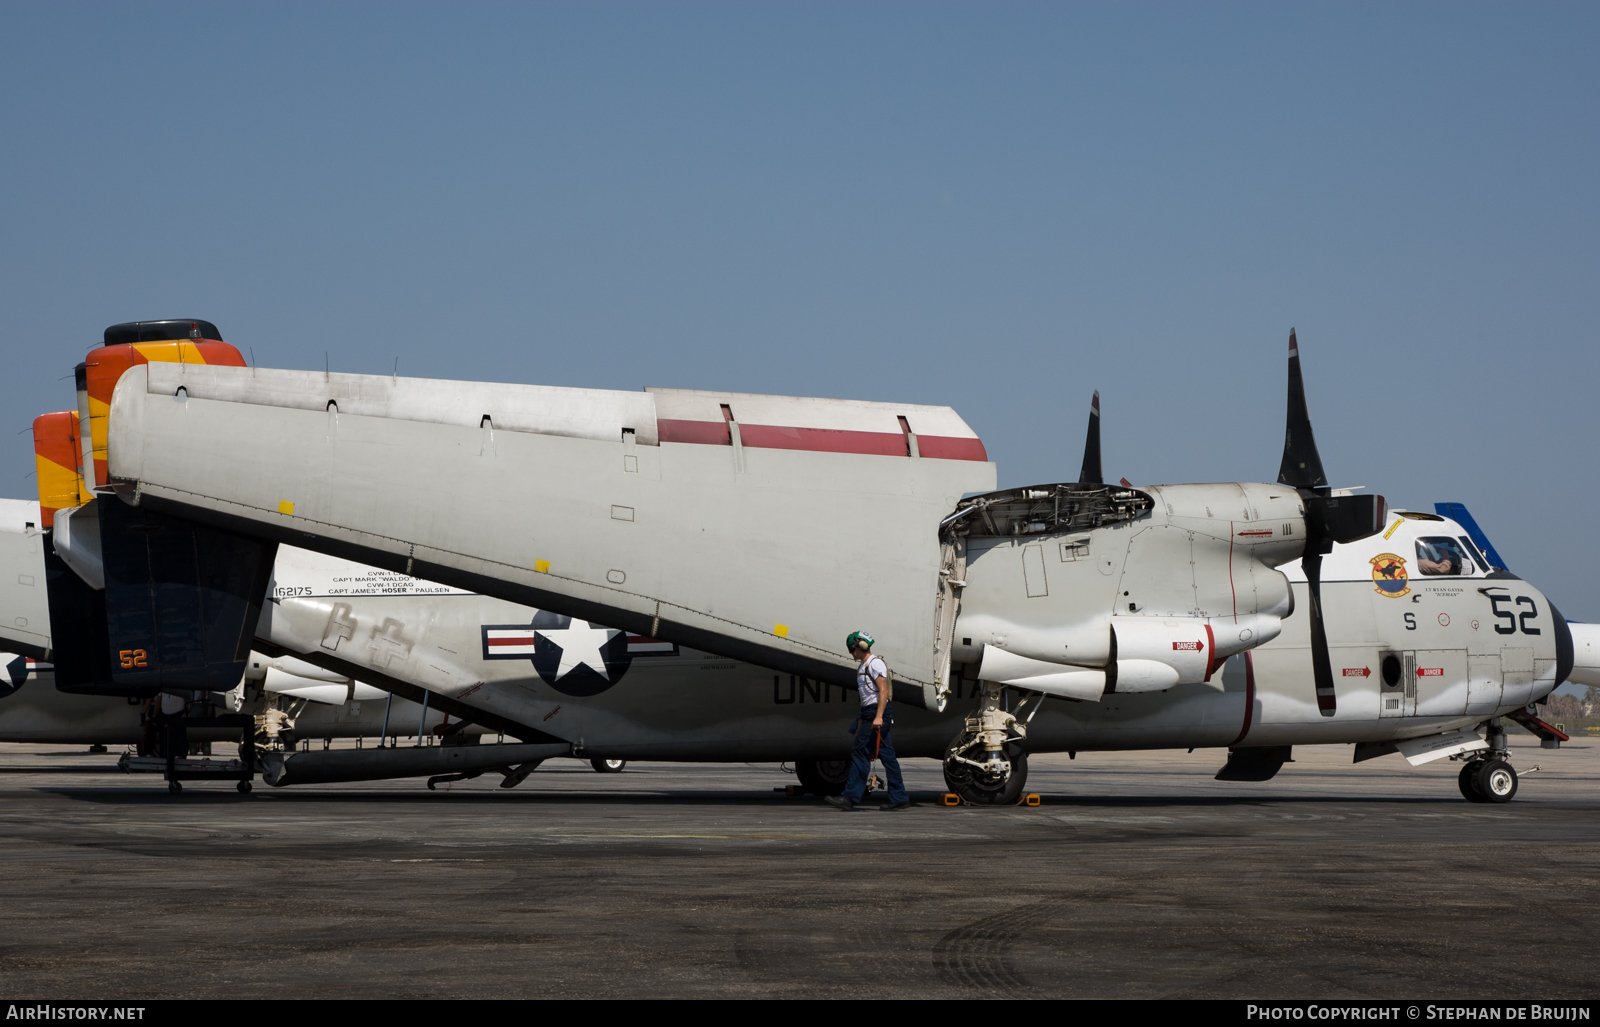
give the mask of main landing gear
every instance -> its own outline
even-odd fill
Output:
[[[1509,762],[1509,750],[1504,729],[1497,719],[1490,722],[1486,739],[1490,747],[1482,754],[1485,758],[1474,758],[1465,762],[1458,776],[1458,785],[1462,795],[1471,803],[1507,803],[1515,796],[1518,786],[1518,775]]]
[[[1026,783],[1027,763],[1023,744],[1026,734],[1026,725],[1002,707],[1003,686],[986,681],[981,683],[983,691],[979,706],[966,720],[962,730],[946,749],[944,772],[947,787],[965,802],[977,805],[1015,804],[1019,801]]]
[[[851,761],[846,760],[798,760],[794,762],[795,774],[805,792],[821,797],[842,795],[848,782]]]

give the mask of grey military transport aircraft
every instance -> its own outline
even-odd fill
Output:
[[[435,701],[422,730],[459,744],[486,732],[473,718],[510,726],[514,737],[550,743],[610,767],[629,759],[789,761],[808,790],[827,795],[842,788],[848,714],[855,695],[822,682],[723,659],[287,546],[280,547],[266,615],[257,627],[256,644],[303,657],[253,655],[237,700],[251,710],[279,709],[276,728],[287,745],[267,755],[268,781],[283,784],[366,776],[353,753],[292,753],[297,739],[416,734],[420,706],[356,681],[425,689]],[[1491,560],[1459,524],[1432,514],[1397,512],[1388,536],[1336,547],[1328,559],[1330,646],[1349,700],[1375,706],[1388,740],[1360,744],[1358,759],[1400,750],[1415,762],[1480,751],[1487,743],[1436,729],[1465,713],[1475,722],[1534,693],[1534,675],[1490,668],[1471,617],[1459,614],[1464,582],[1490,580]],[[1004,702],[1024,718],[1028,753],[1203,744],[1233,747],[1222,778],[1261,780],[1281,767],[1294,741],[1309,741],[1304,683],[1310,671],[1308,638],[1289,630],[1255,651],[1230,657],[1208,682],[1160,702],[1103,695],[1097,701],[1047,701],[1020,682]],[[138,713],[121,698],[59,694],[47,679],[0,704],[0,740],[130,742],[142,736]],[[964,717],[956,711],[979,692],[976,681],[957,680],[948,711],[900,710],[899,746],[910,755],[939,757]],[[1396,580],[1391,562],[1448,550],[1462,557],[1461,573]],[[1593,625],[1574,625],[1580,656],[1572,678],[1600,682],[1600,651]],[[501,747],[469,751],[472,768],[435,779],[477,777]],[[521,781],[538,761],[493,767],[510,785]],[[418,773],[433,773],[438,754],[417,754]],[[225,738],[201,723],[191,730],[192,740]],[[1025,776],[1025,755],[1019,755],[1013,778]],[[390,765],[381,777],[407,770]],[[1304,580],[1293,583],[1303,602]]]
[[[1519,713],[1562,680],[1573,662],[1567,625],[1535,589],[1469,555],[1460,526],[1435,514],[1385,513],[1382,500],[1329,490],[1316,453],[1292,334],[1288,426],[1279,483],[1108,488],[1097,480],[997,491],[981,444],[951,410],[700,393],[612,393],[283,372],[150,355],[226,346],[203,321],[117,326],[80,369],[80,407],[91,423],[80,466],[94,465],[110,654],[143,638],[144,666],[111,663],[107,686],[126,690],[231,685],[240,650],[166,641],[253,622],[277,540],[368,561],[390,572],[493,593],[506,619],[480,623],[476,668],[460,622],[440,626],[441,596],[420,626],[383,608],[411,597],[344,603],[280,574],[271,611],[307,661],[387,674],[433,667],[429,693],[536,732],[549,743],[633,759],[671,746],[742,759],[839,756],[847,746],[839,715],[819,712],[850,684],[849,663],[828,651],[829,638],[867,620],[905,630],[886,650],[895,669],[901,751],[943,757],[950,787],[969,801],[1010,802],[1022,788],[1028,750],[1230,746],[1224,777],[1270,778],[1295,742],[1356,741],[1359,758],[1399,750],[1410,759],[1461,758],[1464,795],[1504,801],[1516,790],[1496,716]],[[615,661],[639,645],[758,678],[785,720],[813,718],[821,732],[785,730],[778,751],[761,731],[708,732],[650,701],[629,707],[644,736],[605,729]],[[190,610],[124,598],[155,589],[191,595]],[[940,717],[948,699],[977,700],[970,714]],[[309,755],[295,753],[276,764],[285,781]],[[1330,611],[1322,614],[1324,557],[1330,556]],[[1301,557],[1298,587],[1276,567]],[[257,566],[249,582],[216,569]],[[1098,445],[1083,471],[1098,479]],[[1448,634],[1458,619],[1479,636]],[[184,544],[158,554],[164,535]],[[487,667],[521,665],[520,677]]]

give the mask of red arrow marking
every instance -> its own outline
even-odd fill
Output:
[[[1259,537],[1271,537],[1273,533],[1271,530],[1252,530],[1237,533],[1238,537],[1256,538]]]
[[[1444,668],[1418,668],[1415,674],[1419,677],[1426,676],[1444,676]]]

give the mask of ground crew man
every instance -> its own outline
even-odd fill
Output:
[[[875,640],[867,632],[856,631],[847,636],[847,649],[858,662],[857,680],[860,699],[860,711],[852,728],[855,736],[848,781],[843,795],[826,797],[826,802],[843,810],[852,810],[863,799],[873,759],[881,760],[887,780],[889,803],[881,809],[885,811],[903,810],[911,805],[890,737],[892,723],[891,686],[885,661],[870,652]]]

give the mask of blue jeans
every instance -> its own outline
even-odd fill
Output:
[[[882,728],[875,728],[872,723],[876,712],[875,708],[863,708],[855,729],[855,741],[851,755],[851,768],[843,796],[858,804],[863,800],[876,744],[877,758],[884,766],[888,798],[890,804],[908,801],[909,797],[905,789],[901,769],[891,743],[892,705],[885,705],[885,722]]]

